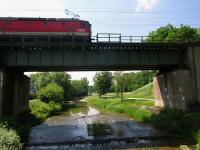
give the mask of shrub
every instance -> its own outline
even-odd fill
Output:
[[[185,128],[184,112],[180,110],[172,109],[164,109],[157,115],[153,114],[151,120],[153,124],[153,125],[157,127],[157,128],[164,129],[168,132],[172,132],[175,133],[179,132],[184,128]]]
[[[22,144],[20,142],[20,137],[17,135],[16,131],[15,131],[12,129],[10,129],[5,125],[0,124],[0,149],[3,150],[21,150],[22,148]]]
[[[200,113],[189,113],[189,114],[183,111],[174,109],[163,109],[160,113],[155,115],[155,114],[151,116],[151,122],[154,126],[167,132],[177,136],[178,137],[186,140],[189,142],[196,141],[197,143],[197,135],[198,131],[200,128]]]
[[[51,101],[53,101],[57,103],[61,103],[62,104],[64,100],[64,92],[63,88],[54,83],[48,85],[47,86],[39,91],[38,91],[37,95],[38,99],[42,100],[41,101],[49,103]]]
[[[42,120],[43,120],[52,115],[56,112],[61,111],[62,109],[62,105],[58,103],[56,103],[52,101],[48,103],[42,102],[41,100],[37,100],[38,99],[34,100],[31,100],[29,103],[32,114],[33,114],[38,118]]]

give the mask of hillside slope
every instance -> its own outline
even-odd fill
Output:
[[[143,98],[150,99],[154,99],[153,92],[153,83],[152,82],[140,88],[135,91],[127,93],[124,93],[126,97],[131,98]]]

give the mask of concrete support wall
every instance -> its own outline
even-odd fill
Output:
[[[2,111],[3,97],[3,74],[4,73],[0,72],[0,116],[2,116]]]
[[[160,74],[155,77],[153,82],[154,84],[154,95],[156,100],[155,101],[155,105],[161,107],[176,108],[184,110],[188,110],[188,104],[193,103],[191,102],[195,101],[195,98],[193,90],[191,83],[190,72],[189,70],[177,70],[179,71],[175,71],[168,73],[164,74]]]
[[[200,100],[200,47],[189,47],[187,51],[185,53],[183,59],[184,57],[184,62],[187,66],[186,69],[178,70],[173,71],[165,73],[160,73],[155,77],[153,82],[154,84],[154,95],[156,100],[155,103],[156,106],[163,107],[176,108],[186,110],[190,110],[192,109],[196,110],[200,109],[200,107],[196,105]]]
[[[29,97],[29,86],[30,82],[29,78],[22,73],[23,72],[18,72],[12,71],[8,70],[10,71],[1,71],[0,74],[0,115],[2,116],[17,115],[23,112],[28,111],[29,107],[28,103]]]
[[[30,85],[30,81],[29,77],[28,77],[24,75],[17,75],[15,79],[14,90],[14,114],[18,114],[28,111],[29,107],[29,101]]]
[[[189,49],[193,50],[193,59],[194,63],[193,66],[195,69],[194,68],[195,79],[196,85],[194,86],[198,87],[196,89],[197,99],[200,104],[200,47],[192,47]]]

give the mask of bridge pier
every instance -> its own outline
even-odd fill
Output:
[[[0,73],[0,116],[4,116],[17,115],[23,112],[28,111],[29,107],[29,97],[30,81],[28,77],[23,74],[23,72],[21,72],[10,70],[1,70]]]
[[[189,70],[176,70],[178,71],[174,71],[167,73],[160,73],[154,78],[153,83],[154,89],[155,105],[161,107],[175,108],[185,110],[189,110],[189,105],[196,102],[197,101],[195,93],[194,87],[192,84],[191,75]]]
[[[168,72],[161,72],[155,77],[153,81],[154,89],[155,105],[161,107],[175,108],[184,110],[189,111],[200,111],[200,58],[200,47],[188,47],[183,57],[186,68],[182,69],[179,69]]]

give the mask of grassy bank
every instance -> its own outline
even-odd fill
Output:
[[[143,100],[126,100],[122,102],[121,103],[120,98],[115,98],[117,97],[111,98],[103,99],[96,96],[90,96],[92,97],[88,97],[88,104],[95,107],[109,111],[113,112],[124,113],[128,115],[132,118],[138,121],[141,121],[150,123],[157,128],[173,135],[174,137],[182,139],[188,142],[199,142],[200,144],[200,133],[197,132],[200,131],[200,113],[187,113],[183,111],[179,110],[169,109],[164,109],[159,112],[161,113],[154,113],[153,108],[154,104],[154,102],[153,101]]]
[[[90,96],[92,97],[88,97],[88,104],[96,107],[110,111],[112,111],[120,113],[124,113],[128,114],[128,115],[136,120],[140,121],[144,121],[149,118],[152,114],[152,112],[149,108],[155,104],[151,101],[143,100],[125,100],[122,102],[121,103],[120,98],[111,98],[103,99],[96,96]]]
[[[135,91],[126,93],[124,93],[124,96],[127,98],[139,98],[150,99],[154,99],[153,92],[153,84],[152,82],[140,88]]]

